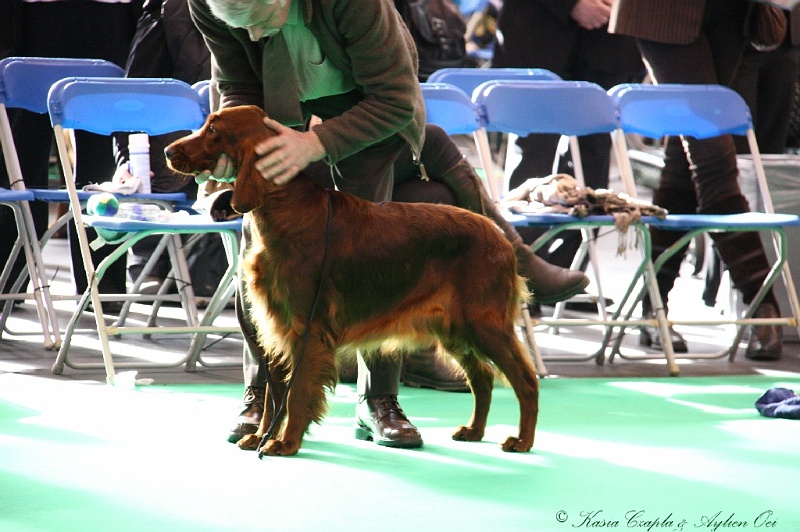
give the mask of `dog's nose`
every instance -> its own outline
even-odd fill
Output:
[[[164,149],[164,152],[166,159],[170,160],[175,153],[175,150],[170,148],[169,146]]]

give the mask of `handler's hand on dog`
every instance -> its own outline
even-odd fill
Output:
[[[255,150],[257,154],[263,156],[256,162],[255,167],[266,180],[272,180],[279,185],[287,183],[312,162],[322,159],[325,155],[325,150],[316,134],[312,131],[300,132],[287,127],[272,119],[264,118],[265,125],[276,133],[276,136],[272,137],[256,146]]]
[[[218,159],[215,166],[212,170],[208,170],[201,172],[194,177],[197,184],[201,185],[210,179],[221,182],[233,182],[236,178],[236,169],[232,161],[224,152]]]

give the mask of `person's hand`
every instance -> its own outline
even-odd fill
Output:
[[[613,0],[578,0],[571,11],[570,15],[583,29],[592,30],[600,28],[607,24],[609,21]]]
[[[204,171],[199,173],[195,176],[195,180],[198,185],[202,185],[210,179],[221,182],[233,182],[236,178],[236,169],[230,157],[223,153],[218,159],[213,169]]]
[[[325,150],[316,134],[312,131],[300,132],[287,127],[272,119],[264,118],[265,125],[276,133],[276,135],[257,145],[255,150],[257,154],[262,156],[254,165],[266,180],[271,180],[280,185],[287,183],[312,162],[322,159],[325,155]]]

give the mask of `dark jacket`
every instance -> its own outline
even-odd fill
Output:
[[[629,37],[609,34],[605,28],[594,30],[583,29],[571,18],[570,14],[577,0],[505,0],[498,19],[498,29],[503,33],[503,43],[496,43],[492,67],[531,67],[548,69],[567,79],[585,79],[586,72],[625,73],[639,72],[644,69],[634,40]],[[583,64],[575,64],[576,56]]]
[[[668,44],[688,44],[696,40],[701,30],[706,3],[706,0],[616,0],[613,6],[609,24],[609,32],[631,36],[637,38]]]
[[[191,20],[186,0],[149,0],[144,4],[142,15],[139,19],[126,66],[126,78],[175,78],[190,84],[210,78],[210,54],[201,35]],[[188,132],[177,132],[150,137],[150,167],[152,172],[151,187],[154,192],[166,192],[185,191],[191,196],[195,195],[196,188],[193,177],[177,173],[168,168],[163,154],[165,147]],[[115,140],[117,166],[127,164],[129,157],[127,145],[127,135],[117,134]]]

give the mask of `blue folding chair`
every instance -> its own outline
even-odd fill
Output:
[[[492,81],[480,85],[473,93],[473,101],[478,106],[482,128],[486,130],[523,135],[538,133],[553,133],[569,136],[577,181],[583,185],[583,171],[577,137],[582,135],[615,132],[618,126],[614,107],[605,90],[593,83],[568,81],[512,81]],[[596,300],[599,310],[598,319],[566,319],[562,317],[564,306],[563,302],[556,305],[554,317],[535,320],[539,323],[556,327],[568,325],[603,326],[605,332],[598,351],[586,357],[577,357],[576,360],[594,359],[602,364],[614,328],[623,324],[620,317],[636,286],[639,282],[658,300],[659,296],[651,270],[649,234],[641,221],[631,225],[638,235],[641,259],[613,315],[609,316],[603,295],[601,280],[601,269],[596,255],[594,229],[601,227],[614,228],[614,216],[607,215],[578,218],[569,215],[548,213],[509,217],[517,225],[548,227],[548,231],[533,244],[534,251],[566,229],[581,229],[583,242],[573,262],[572,268],[577,268],[588,254],[591,262],[598,294]],[[649,324],[658,325],[652,319]]]
[[[10,257],[6,261],[6,268],[2,277],[3,283],[11,282],[9,289],[1,298],[5,301],[0,318],[0,330],[6,330],[6,325],[14,300],[30,298],[34,299],[42,326],[45,348],[50,349],[59,348],[61,340],[48,279],[41,256],[41,250],[49,238],[61,225],[54,227],[47,231],[41,240],[37,237],[28,202],[36,200],[36,191],[27,191],[24,181],[8,115],[7,109],[21,109],[40,114],[47,114],[47,92],[52,84],[63,77],[72,76],[123,76],[125,71],[111,62],[94,59],[69,59],[26,57],[8,57],[0,61],[0,137],[6,166],[12,189],[16,192],[3,191],[3,203],[14,210],[18,228],[18,239]],[[21,250],[25,254],[27,266],[16,279],[10,279],[11,269]],[[34,294],[25,294],[24,285],[30,279]]]
[[[549,70],[534,68],[445,68],[434,72],[428,79],[428,83],[446,83],[456,86],[471,98],[476,88],[483,83],[490,81],[557,81],[561,80],[560,76]],[[479,129],[474,135],[480,162],[490,180],[492,196],[497,202],[507,189],[506,185],[516,158],[514,147],[517,134],[507,134],[504,177],[500,178],[489,173],[486,169],[493,166],[489,141],[484,131]]]
[[[655,271],[659,270],[667,260],[699,234],[715,232],[740,232],[769,231],[775,251],[773,266],[757,294],[742,318],[732,315],[729,319],[711,320],[671,320],[666,324],[701,325],[731,324],[737,326],[737,332],[730,347],[719,353],[686,355],[685,358],[721,358],[726,356],[733,361],[747,325],[780,325],[798,327],[799,304],[787,259],[785,227],[800,225],[800,218],[794,215],[775,213],[763,164],[754,132],[750,111],[743,99],[735,91],[719,85],[643,84],[625,84],[612,88],[609,92],[619,116],[619,128],[614,137],[614,147],[624,179],[633,184],[633,172],[627,153],[625,133],[633,133],[653,139],[676,135],[690,136],[702,139],[728,134],[746,136],[752,156],[759,191],[765,211],[731,215],[668,215],[665,219],[652,222],[659,229],[685,232],[684,236],[654,261]],[[777,280],[782,274],[789,300],[791,316],[777,320],[757,319],[752,317],[755,310]],[[662,334],[662,340],[671,348],[668,334]],[[610,355],[619,354],[618,341]]]
[[[238,332],[238,327],[218,327],[211,324],[235,290],[234,276],[236,272],[241,221],[214,222],[204,215],[169,216],[166,220],[132,220],[115,217],[87,216],[82,211],[82,205],[74,183],[74,170],[67,156],[66,130],[77,129],[105,135],[120,132],[145,132],[151,135],[198,129],[204,123],[205,115],[197,93],[186,83],[171,79],[121,78],[71,78],[59,80],[51,89],[48,98],[48,108],[64,173],[89,287],[84,294],[68,326],[54,369],[58,374],[66,364],[75,369],[105,367],[108,383],[114,383],[115,367],[160,367],[186,364],[189,370],[199,361],[200,346],[195,341],[183,360],[164,364],[141,361],[114,364],[109,343],[109,336],[125,334],[152,334],[195,333],[195,337],[213,332],[222,333]],[[187,314],[186,326],[130,327],[107,326],[103,316],[98,284],[109,265],[122,256],[133,244],[150,235],[170,235],[169,250],[183,308]],[[198,319],[186,261],[181,249],[180,234],[219,233],[226,242],[229,265],[217,291],[210,301],[202,320]],[[67,358],[72,333],[78,320],[90,300],[93,306],[103,355],[103,364],[86,363],[79,364]],[[115,250],[98,265],[93,264],[86,227],[93,227],[101,232],[109,231],[122,236]],[[124,294],[117,299],[146,299],[152,297]]]

